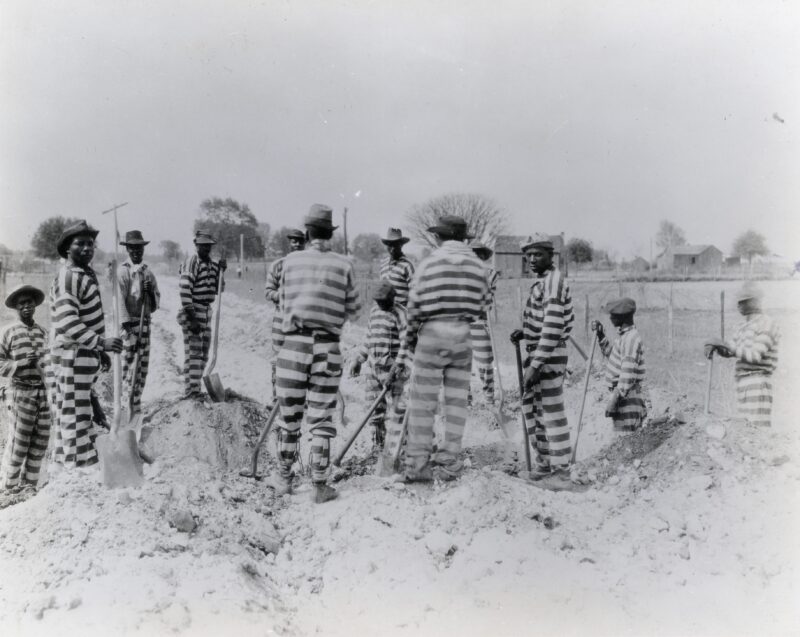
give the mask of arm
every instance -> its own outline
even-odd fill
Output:
[[[0,377],[7,378],[13,377],[16,373],[21,363],[24,367],[24,361],[16,361],[12,352],[9,334],[10,330],[6,329],[3,333],[0,339]]]
[[[766,329],[748,331],[740,341],[728,345],[728,347],[733,353],[736,358],[748,363],[761,363],[766,354],[775,346],[776,342],[774,332],[769,325]]]
[[[77,344],[87,349],[98,350],[102,349],[103,343],[101,337],[82,322],[79,313],[82,295],[86,293],[87,283],[90,277],[77,275],[72,270],[67,270],[64,279],[64,286],[59,292],[55,299],[53,315],[51,321],[55,327],[55,332],[63,336],[66,340]]]
[[[277,260],[271,265],[267,275],[265,286],[265,295],[266,299],[273,302],[277,306],[279,306],[279,297],[281,268],[280,266],[281,260]]]
[[[560,299],[550,297],[544,302],[544,319],[540,336],[536,349],[530,354],[531,366],[538,369],[549,360],[554,350],[559,344],[563,337],[564,323],[564,309]]]
[[[637,339],[627,338],[621,344],[621,358],[620,371],[618,380],[616,390],[621,397],[626,397],[638,379],[637,371],[639,370],[643,357],[643,347],[641,341]]]
[[[361,308],[358,291],[355,285],[355,279],[352,265],[350,263],[347,274],[347,283],[345,301],[345,318],[353,321],[357,319],[360,313]]]
[[[184,310],[193,315],[194,308],[192,301],[192,293],[195,281],[194,262],[195,257],[190,257],[181,269],[181,273],[179,281],[179,288],[181,304]]]
[[[160,299],[161,297],[156,278],[148,268],[147,275],[151,283],[151,288],[149,297],[149,311],[152,313],[160,307]]]

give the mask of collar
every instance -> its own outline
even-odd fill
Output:
[[[634,324],[632,324],[628,325],[620,326],[616,328],[619,335],[622,335],[634,328]]]
[[[551,265],[547,270],[546,269],[542,274],[536,273],[537,279],[542,279],[544,278],[555,270],[554,266]]]
[[[326,252],[331,250],[330,244],[330,240],[315,238],[308,242],[305,249],[308,250],[313,250],[321,252]]]
[[[90,265],[83,267],[76,264],[70,260],[67,260],[65,266],[70,269],[77,272],[83,272],[90,275],[94,275],[95,273],[93,269]]]
[[[147,266],[143,261],[137,265],[133,264],[129,257],[123,262],[122,266],[130,268],[132,273],[135,273],[144,270]]]

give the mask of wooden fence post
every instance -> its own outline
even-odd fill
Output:
[[[720,294],[720,317],[721,337],[724,341],[725,335],[725,293],[723,289]]]
[[[590,328],[589,307],[589,296],[590,295],[586,294],[584,300],[584,312],[585,318],[584,323],[585,331],[585,335],[587,342],[589,339]]]
[[[669,293],[668,316],[668,351],[671,356],[674,352],[674,344],[673,340],[674,326],[673,319],[674,321],[673,310],[673,284],[670,283]]]

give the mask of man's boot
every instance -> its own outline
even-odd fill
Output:
[[[279,471],[273,474],[270,480],[267,484],[268,487],[272,488],[277,496],[288,495],[292,493],[292,475],[285,475]]]
[[[329,486],[325,483],[314,483],[312,493],[312,501],[317,504],[324,503],[338,498],[339,494],[337,490]]]

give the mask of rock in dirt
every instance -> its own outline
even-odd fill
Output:
[[[197,524],[190,511],[184,509],[180,509],[175,511],[169,516],[169,524],[181,532],[190,533],[196,529]]]
[[[710,437],[718,440],[722,440],[726,434],[726,430],[724,425],[720,423],[711,423],[705,428],[706,434]]]

